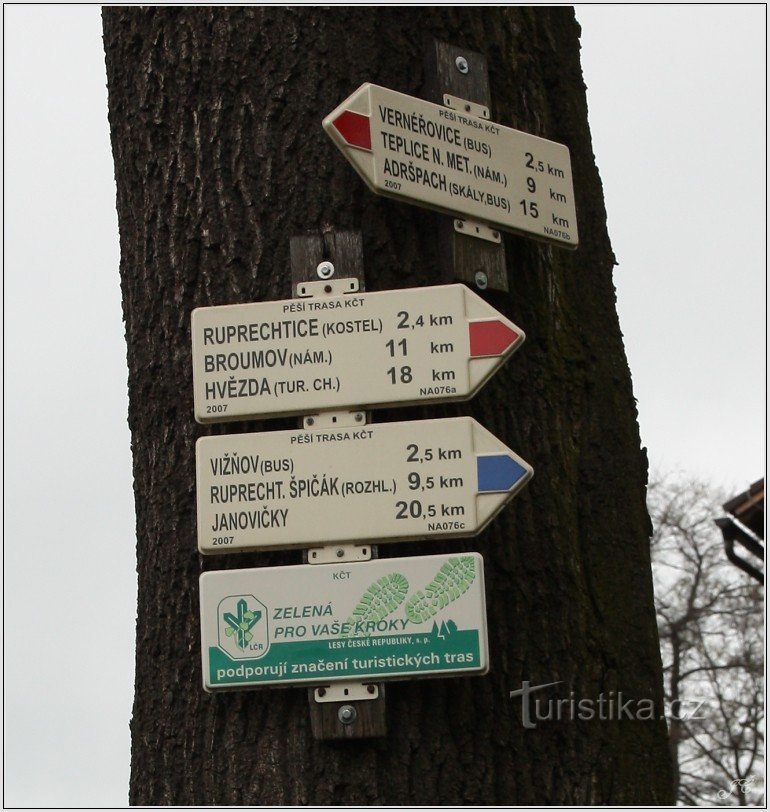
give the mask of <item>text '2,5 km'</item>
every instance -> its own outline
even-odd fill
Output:
[[[373,192],[440,211],[469,218],[506,230],[545,240],[566,248],[578,247],[577,221],[569,150],[567,146],[366,82],[323,120],[324,129]]]

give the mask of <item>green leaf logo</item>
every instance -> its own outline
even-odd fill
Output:
[[[227,637],[235,637],[236,646],[244,650],[253,637],[250,630],[261,619],[262,615],[261,611],[257,610],[249,610],[245,599],[240,599],[236,606],[237,616],[229,612],[224,613],[223,617],[229,627],[224,630]]]

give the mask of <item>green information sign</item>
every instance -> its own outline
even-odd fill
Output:
[[[322,685],[345,680],[378,680],[462,674],[484,674],[488,668],[487,638],[482,557],[477,553],[429,556],[350,563],[207,572],[200,578],[203,684],[207,691],[289,684]]]

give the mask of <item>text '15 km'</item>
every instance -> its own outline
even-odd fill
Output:
[[[323,120],[324,129],[373,192],[457,216],[465,217],[502,229],[544,240],[568,249],[578,247],[577,221],[569,150],[566,146],[366,82]]]

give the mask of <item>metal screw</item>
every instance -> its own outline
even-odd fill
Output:
[[[344,550],[342,549],[338,549],[336,553],[337,557],[340,558],[344,557]]]
[[[455,64],[459,72],[466,75],[469,71],[469,66],[467,60],[462,56],[458,56],[455,61]]]
[[[325,696],[326,692],[326,689],[322,687],[317,689],[318,696],[322,697]]]
[[[475,283],[478,288],[483,290],[487,288],[488,284],[488,280],[487,276],[484,272],[480,271],[475,274]]]
[[[355,422],[359,422],[363,421],[364,417],[364,415],[360,412],[355,414]]]
[[[351,724],[355,721],[357,714],[355,707],[351,705],[344,705],[339,708],[338,714],[338,718],[341,723],[345,725]]]
[[[305,422],[307,426],[313,426],[314,424],[314,418],[310,417],[308,417]]]
[[[375,686],[370,684],[370,685],[367,686],[367,692],[371,694],[374,694],[376,690],[376,688]]]
[[[464,227],[464,221],[460,220],[456,220],[455,223],[457,229],[463,229]]]
[[[334,267],[332,263],[328,261],[324,261],[319,263],[317,267],[317,274],[319,278],[324,280],[329,279],[333,276],[335,271]]]

